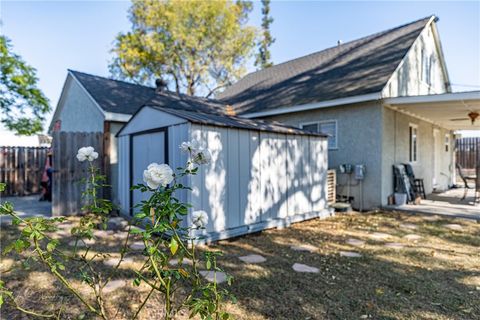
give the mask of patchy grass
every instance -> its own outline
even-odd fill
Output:
[[[271,230],[227,241],[221,241],[209,247],[225,251],[220,264],[236,278],[231,289],[238,299],[238,304],[228,304],[227,309],[238,319],[434,319],[480,319],[480,225],[473,221],[445,218],[431,219],[426,217],[395,213],[341,215],[327,220],[313,220],[292,225],[289,229]],[[30,270],[15,269],[7,272],[16,262],[17,256],[2,257],[2,278],[20,299],[22,305],[46,311],[64,304],[63,319],[74,318],[81,306],[40,266],[33,264]],[[116,319],[127,318],[147,293],[147,287],[141,287],[138,292],[131,285],[132,274],[126,264],[117,278],[126,280],[128,284],[126,288],[110,292],[107,296],[113,303],[109,307],[109,313]],[[155,296],[147,305],[140,318],[145,319],[155,319],[161,317],[161,297]],[[93,250],[109,253],[115,252],[115,246],[121,244],[121,239],[113,241],[99,236]],[[237,258],[249,254],[259,254],[267,258],[266,262],[258,264],[245,264]],[[297,273],[292,268],[293,263],[300,263],[319,268],[320,273]],[[24,319],[22,315],[7,307],[1,313],[3,319]],[[1,244],[7,243],[12,236],[13,227],[2,227]],[[290,246],[308,244],[318,248],[313,252],[293,251]],[[362,254],[360,258],[341,257],[339,251],[353,251]],[[349,245],[346,241],[351,238],[366,241],[362,246]],[[129,266],[142,264],[142,255],[131,255],[134,261]],[[457,224],[462,226],[462,230],[450,230],[445,224]],[[421,236],[419,240],[413,241],[404,237],[410,234]],[[69,269],[67,275],[73,279],[76,273]],[[397,248],[385,247],[385,243],[394,243]],[[110,268],[99,263],[107,275]],[[64,235],[65,249],[70,238]],[[75,284],[87,290],[79,281]]]

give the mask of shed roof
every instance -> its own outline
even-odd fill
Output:
[[[189,121],[189,122],[206,125],[235,128],[241,129],[261,131],[288,134],[305,135],[321,137],[328,137],[328,135],[311,132],[294,127],[285,125],[274,121],[256,120],[225,115],[195,111],[191,111],[152,105],[146,105],[146,107],[151,107],[157,110],[162,111]]]
[[[233,106],[237,114],[262,112],[279,108],[306,104],[380,92],[385,86],[396,69],[422,31],[435,17],[431,16],[398,27],[320,51],[309,55],[285,62],[247,75],[218,95],[218,99]]]

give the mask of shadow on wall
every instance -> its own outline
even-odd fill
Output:
[[[269,133],[232,129],[217,128],[202,126],[199,130],[193,130],[192,137],[209,149],[212,155],[212,160],[210,164],[201,168],[197,176],[192,178],[192,202],[195,210],[203,209],[211,216],[207,228],[208,232],[220,232],[235,228],[246,227],[252,224],[291,217],[296,215],[323,211],[327,206],[326,196],[327,146],[326,139],[315,137]]]

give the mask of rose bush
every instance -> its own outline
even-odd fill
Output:
[[[42,217],[24,218],[17,215],[10,203],[1,203],[0,214],[12,215],[13,223],[20,227],[18,238],[4,249],[7,255],[12,249],[19,253],[26,252],[25,256],[44,265],[69,292],[80,301],[91,316],[106,319],[116,319],[115,313],[109,312],[107,306],[122,302],[108,300],[104,293],[109,282],[116,277],[125,256],[129,251],[129,238],[138,236],[145,246],[142,254],[144,261],[140,268],[129,270],[135,275],[133,286],[139,286],[142,282],[151,289],[136,310],[132,311],[131,318],[136,319],[154,291],[160,293],[164,299],[164,319],[173,319],[181,309],[187,309],[192,317],[198,315],[203,319],[231,319],[230,315],[222,310],[221,305],[225,299],[234,299],[225,288],[220,288],[217,283],[215,274],[223,270],[218,266],[217,259],[223,253],[216,251],[206,251],[199,255],[195,244],[203,239],[196,237],[194,231],[205,228],[208,222],[208,216],[205,211],[199,210],[192,212],[191,226],[184,223],[191,208],[189,204],[182,202],[174,196],[178,190],[191,190],[179,182],[184,176],[197,174],[199,168],[191,165],[208,163],[211,157],[209,151],[199,147],[197,142],[182,143],[181,149],[190,154],[184,169],[179,167],[175,173],[167,164],[151,163],[144,172],[144,183],[131,188],[149,193],[150,197],[135,206],[136,213],[133,222],[142,228],[129,226],[127,236],[119,252],[120,258],[109,276],[105,276],[104,271],[95,267],[106,255],[100,252],[89,255],[90,247],[85,240],[94,237],[93,229],[99,225],[95,222],[100,219],[105,227],[106,216],[112,208],[110,201],[98,197],[99,189],[105,187],[102,176],[92,162],[99,157],[92,147],[81,148],[77,154],[77,160],[90,162],[84,197],[87,203],[84,207],[86,214],[72,230],[72,235],[76,238],[74,254],[66,253],[60,249],[60,241],[48,235],[58,230],[60,224],[65,221],[63,217],[48,219]],[[13,291],[8,284],[0,281],[0,306],[6,301],[20,311],[34,316],[59,318],[64,305],[49,314],[26,309],[18,304]],[[207,270],[214,273],[214,282],[209,282],[202,277],[198,266],[202,266]],[[92,290],[88,293],[72,285],[76,277],[80,279]],[[85,249],[80,252],[76,250],[78,241],[83,241]],[[182,265],[182,259],[192,260],[191,266]],[[66,271],[77,274],[73,279],[67,278]],[[227,275],[227,284],[231,285],[232,277]],[[182,295],[178,293],[181,286],[186,293]],[[119,241],[113,238],[112,242]]]

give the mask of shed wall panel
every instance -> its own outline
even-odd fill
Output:
[[[120,208],[120,213],[124,215],[128,215],[129,213],[130,205],[129,201],[130,195],[130,180],[129,176],[130,164],[130,147],[129,149],[130,141],[130,136],[122,136],[117,139],[118,143],[118,187],[117,185],[118,200]]]

